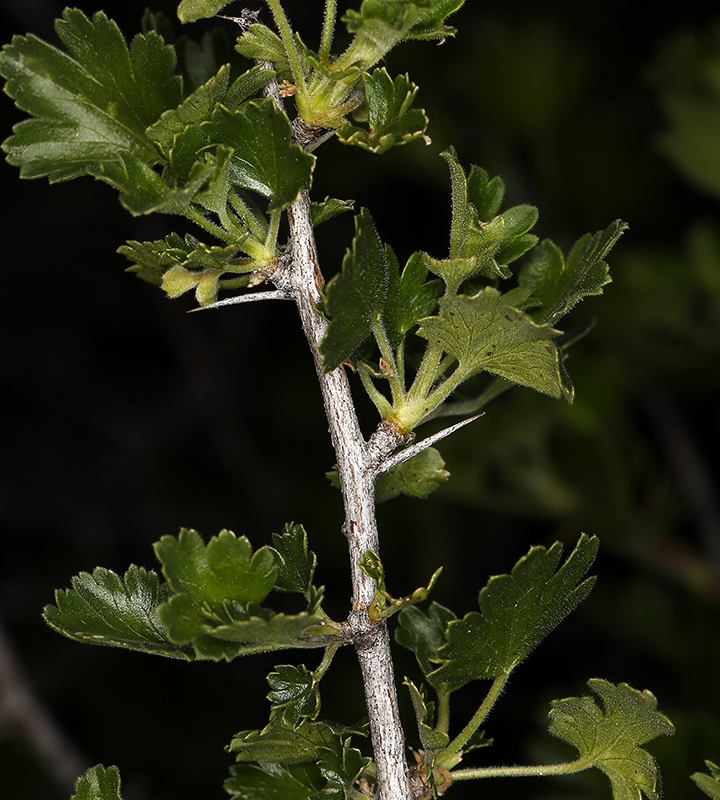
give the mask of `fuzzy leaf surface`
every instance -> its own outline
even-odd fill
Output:
[[[594,577],[579,582],[593,562],[598,546],[598,539],[583,534],[573,552],[556,572],[563,548],[558,541],[550,548],[534,547],[516,564],[511,573],[492,577],[478,597],[480,612],[471,612],[461,620],[451,622],[447,629],[447,644],[438,650],[437,656],[446,663],[428,676],[429,682],[436,687],[443,683],[462,685],[472,680],[495,678],[509,674],[589,593],[595,581]]]
[[[458,360],[459,377],[466,378],[482,371],[486,371],[517,384],[531,388],[557,398],[562,397],[565,390],[561,373],[559,354],[556,345],[551,341],[559,332],[548,325],[538,325],[528,316],[517,309],[503,303],[502,295],[494,288],[488,287],[472,297],[462,295],[440,299],[440,315],[422,319],[416,335],[442,346],[443,350]]]
[[[712,800],[720,800],[720,769],[717,765],[710,761],[705,761],[710,774],[696,772],[690,777],[700,789]]]
[[[344,257],[341,272],[327,284],[323,309],[330,320],[328,330],[320,345],[320,351],[323,356],[323,371],[330,372],[352,356],[353,352],[364,342],[379,319],[385,302],[388,282],[388,265],[384,248],[367,209],[363,208],[355,218],[355,234],[352,245]]]
[[[112,571],[99,567],[91,573],[81,573],[72,579],[72,589],[55,591],[55,606],[49,605],[45,607],[43,615],[48,625],[64,635],[81,642],[117,646],[187,660],[194,660],[192,649],[169,640],[166,629],[159,622],[156,611],[168,598],[168,587],[161,583],[156,573],[131,565],[122,579]]]
[[[446,18],[461,8],[466,0],[435,0],[433,8],[424,15],[420,22],[413,26],[407,39],[428,39],[443,38],[447,36],[453,36],[456,32],[455,28],[445,25]]]
[[[312,223],[314,227],[343,213],[353,210],[354,201],[350,200],[343,200],[327,197],[321,202],[313,202],[311,207]]]
[[[78,778],[75,784],[75,793],[70,800],[122,800],[120,775],[117,767],[111,766],[106,768],[101,765],[96,765],[88,770],[84,775]]]
[[[363,72],[362,76],[368,110],[369,130],[358,126],[346,124],[338,132],[338,137],[342,142],[359,146],[371,152],[378,154],[385,152],[394,146],[408,143],[423,136],[429,122],[423,110],[410,108],[417,92],[417,86],[410,81],[407,75],[400,75],[393,80],[383,67],[371,73]]]
[[[440,484],[449,478],[450,474],[445,468],[445,463],[440,453],[434,448],[428,448],[379,477],[376,482],[376,502],[383,502],[401,495],[405,495],[417,498],[425,498],[440,486]]]
[[[351,796],[348,791],[364,769],[371,763],[371,759],[363,756],[360,751],[350,746],[351,738],[347,737],[340,742],[336,741],[333,747],[322,747],[318,748],[319,757],[317,763],[323,777],[329,782],[321,796],[329,799],[330,797],[347,798]]]
[[[669,719],[657,711],[657,701],[653,694],[647,690],[640,692],[623,683],[616,685],[602,679],[591,679],[587,684],[602,700],[603,708],[599,707],[593,698],[588,696],[562,699],[552,702],[550,733],[577,747],[582,760],[604,772],[610,781],[614,800],[660,800],[657,788],[657,768],[651,755],[640,746],[661,735],[672,735],[675,729]]]
[[[611,282],[609,268],[604,259],[620,237],[628,228],[627,223],[617,220],[605,229],[593,235],[587,234],[577,241],[566,260],[557,246],[550,241],[543,241],[534,252],[531,259],[523,268],[518,277],[519,286],[530,291],[543,308],[532,313],[539,322],[553,324],[568,312],[585,297],[602,294],[603,287]]]
[[[301,190],[310,187],[315,158],[291,142],[292,130],[288,117],[278,110],[271,99],[249,101],[233,112],[220,105],[215,109],[211,121],[202,124],[201,129],[208,137],[211,143],[225,145],[233,150],[230,171],[230,179],[233,184],[258,193],[269,198],[268,211],[282,210],[294,202]]]
[[[21,167],[21,177],[31,178],[47,176],[52,183],[95,172],[104,164],[117,162],[120,153],[128,153],[140,160],[151,164],[158,161],[158,153],[144,131],[168,109],[174,108],[182,101],[182,84],[179,76],[174,75],[175,50],[153,31],[135,36],[130,51],[117,25],[101,11],[89,19],[77,9],[66,9],[55,27],[70,55],[32,35],[14,37],[12,43],[4,48],[0,57],[0,72],[8,81],[6,90],[20,108],[32,116],[16,125],[13,134],[3,145],[10,163]]]

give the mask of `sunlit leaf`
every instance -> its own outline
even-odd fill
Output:
[[[184,24],[195,22],[201,19],[213,17],[231,1],[229,0],[181,0],[177,10],[177,14],[180,21]]]

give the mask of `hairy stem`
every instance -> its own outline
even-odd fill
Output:
[[[586,759],[582,758],[573,762],[569,762],[547,765],[514,766],[510,767],[504,766],[473,769],[453,770],[451,774],[453,781],[500,777],[529,777],[533,776],[540,777],[545,776],[570,774],[582,771],[593,765]]]
[[[287,287],[294,296],[316,368],[337,461],[345,511],[344,531],[349,545],[353,591],[352,610],[347,621],[355,644],[363,678],[381,800],[411,800],[403,732],[399,716],[389,637],[385,622],[371,624],[366,611],[374,598],[375,582],[358,567],[359,558],[368,550],[379,551],[374,499],[374,483],[378,459],[392,452],[399,442],[399,434],[388,427],[381,429],[385,439],[378,443],[376,436],[372,449],[364,439],[360,430],[344,368],[340,367],[329,374],[323,373],[319,346],[328,324],[316,311],[316,305],[320,300],[323,281],[319,268],[310,212],[310,200],[306,191],[288,210],[293,265],[288,273],[273,276],[278,288]]]

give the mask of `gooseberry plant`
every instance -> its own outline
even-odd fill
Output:
[[[337,461],[329,475],[342,494],[354,597],[346,619],[334,620],[323,610],[323,588],[313,584],[316,561],[303,526],[292,523],[255,551],[247,538],[225,529],[208,541],[189,528],[154,544],[163,575],[132,564],[123,576],[101,567],[76,576],[43,612],[48,625],[77,641],[117,646],[188,661],[225,659],[292,648],[319,650],[311,666],[280,664],[268,675],[270,714],[266,727],[238,732],[228,746],[237,758],[224,787],[234,799],[340,800],[429,798],[443,794],[458,781],[505,776],[569,774],[594,767],[606,774],[614,800],[657,800],[657,768],[644,743],[674,730],[650,692],[592,678],[592,695],[555,700],[550,709],[550,733],[578,749],[574,760],[547,765],[487,766],[472,751],[486,752],[485,722],[516,667],[590,593],[595,578],[586,576],[598,549],[597,538],[583,534],[565,561],[560,544],[532,547],[507,574],[492,577],[478,596],[479,609],[460,617],[436,602],[420,610],[438,575],[406,597],[390,595],[379,546],[374,503],[402,494],[425,497],[449,476],[435,443],[476,418],[486,405],[514,384],[572,402],[573,388],[563,364],[567,338],[558,323],[584,297],[601,294],[610,277],[605,258],[626,227],[620,220],[579,240],[566,257],[555,244],[532,234],[538,211],[527,204],[503,209],[504,184],[475,165],[465,170],[452,147],[441,154],[449,169],[452,214],[447,255],[413,252],[402,267],[393,249],[381,240],[367,208],[356,213],[354,235],[337,275],[324,282],[314,238],[314,227],[354,208],[350,199],[309,200],[314,168],[322,147],[356,146],[374,156],[426,137],[428,118],[414,103],[418,88],[404,75],[392,77],[381,63],[388,52],[404,40],[444,40],[457,32],[446,23],[465,0],[366,0],[343,16],[351,42],[339,56],[332,52],[337,0],[326,0],[317,51],[310,48],[293,29],[279,0],[266,0],[269,27],[257,11],[241,10],[230,18],[244,69],[218,60],[212,32],[195,48],[176,44],[169,19],[148,11],[129,48],[116,24],[100,10],[91,17],[69,8],[55,26],[67,53],[31,35],[15,37],[0,57],[6,92],[30,117],[17,125],[2,147],[24,178],[47,177],[51,183],[88,174],[118,190],[121,204],[133,215],[178,214],[196,225],[195,232],[152,241],[129,241],[119,248],[139,277],[160,286],[172,299],[192,290],[202,309],[261,300],[294,302],[314,361]],[[320,683],[340,646],[355,647],[364,685],[368,721],[353,725],[321,719]],[[415,713],[411,738],[421,747],[409,750],[399,715],[388,621],[396,613],[395,641],[415,654],[420,674],[404,681]],[[75,800],[118,800],[121,790],[118,768],[95,766],[77,780]],[[347,371],[354,372],[380,414],[376,430],[366,440],[357,419]],[[487,682],[487,695],[475,711],[460,704],[461,729],[450,728],[450,701],[465,684]],[[225,0],[182,0],[177,13],[182,24],[217,16]],[[295,614],[272,610],[273,592],[301,595],[305,609]],[[454,414],[464,419],[415,442],[415,430],[423,423]]]

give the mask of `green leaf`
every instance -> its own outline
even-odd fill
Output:
[[[229,622],[208,622],[202,630],[208,635],[204,639],[204,646],[208,646],[213,653],[216,649],[208,644],[207,637],[230,643],[267,643],[274,646],[265,649],[276,649],[294,647],[326,647],[329,643],[326,637],[337,637],[341,644],[345,642],[341,629],[334,624],[330,625],[326,624],[325,617],[304,612],[296,615],[274,614],[268,617],[253,615],[243,619],[235,619]]]
[[[450,168],[452,195],[452,216],[449,259],[439,260],[426,255],[426,263],[430,270],[442,277],[446,284],[446,295],[453,296],[465,280],[476,275],[492,278],[507,278],[510,274],[507,265],[521,256],[537,242],[537,237],[528,233],[537,221],[537,210],[531,206],[519,206],[509,209],[501,215],[497,214],[504,195],[504,185],[498,177],[490,181],[486,172],[473,165],[468,177],[458,162],[454,148],[441,153]]]
[[[259,24],[252,24],[237,40],[235,48],[242,56],[261,62],[271,62],[279,78],[292,80],[292,70],[282,41],[278,34],[265,25]]]
[[[3,145],[10,163],[21,167],[21,176],[28,178],[47,176],[52,183],[95,172],[104,165],[117,162],[121,153],[129,153],[138,160],[152,164],[158,160],[158,154],[144,132],[167,109],[176,107],[182,99],[181,79],[173,74],[176,59],[174,49],[154,32],[136,35],[130,52],[118,26],[102,12],[96,12],[91,21],[78,9],[66,9],[57,24],[57,32],[73,56],[69,55],[33,36],[15,37],[3,50],[0,60],[0,73],[9,80],[5,89],[19,107],[34,117],[15,126],[13,135]]]
[[[175,108],[167,111],[151,126],[147,129],[146,135],[156,146],[165,159],[169,159],[175,138],[189,126],[196,126],[203,122],[209,121],[216,106],[224,97],[227,91],[230,77],[230,65],[226,64],[219,70],[217,74],[187,97],[182,104]]]
[[[287,523],[284,528],[282,535],[273,533],[272,537],[274,547],[270,549],[274,553],[277,573],[275,588],[284,591],[306,594],[310,591],[317,561],[315,553],[308,550],[307,535],[302,525]]]
[[[368,69],[376,63],[399,42],[407,38],[412,28],[420,22],[433,7],[433,0],[363,0],[359,11],[347,10],[341,19],[346,23],[349,32],[355,35],[354,41],[341,59],[341,64],[354,64],[363,69]]]
[[[179,296],[183,290],[179,290],[171,283],[163,283],[163,276],[174,270],[176,275],[186,276],[186,291],[197,286],[207,271],[216,272],[216,281],[222,273],[229,270],[234,273],[253,269],[253,262],[244,268],[237,258],[242,245],[211,246],[204,244],[190,234],[186,234],[184,238],[175,233],[171,233],[165,239],[148,242],[129,241],[116,251],[130,260],[134,264],[126,270],[135,273],[141,278],[157,285],[163,284],[171,297]]]
[[[319,748],[324,747],[332,748],[343,728],[330,723],[305,721],[296,728],[285,724],[281,711],[275,711],[271,716],[269,723],[262,731],[252,730],[239,732],[232,740],[228,748],[232,752],[237,753],[236,759],[240,762],[268,762],[285,765],[316,761],[319,755]]]
[[[122,800],[120,792],[120,775],[116,766],[111,766],[106,768],[101,765],[96,765],[88,770],[84,775],[78,778],[75,784],[75,793],[70,800]]]
[[[117,162],[107,162],[102,164],[92,173],[96,177],[109,183],[121,191],[120,202],[134,217],[154,213],[184,214],[189,207],[194,197],[209,178],[213,171],[213,166],[198,164],[191,174],[187,183],[179,188],[169,186],[149,165],[133,155],[128,153],[119,155]]]
[[[328,220],[345,212],[353,210],[354,205],[354,201],[350,200],[343,200],[327,197],[321,202],[312,202],[311,211],[313,228]]]
[[[619,220],[593,235],[587,234],[575,243],[566,262],[558,247],[550,241],[543,241],[534,252],[532,258],[523,268],[518,277],[519,285],[530,291],[541,305],[542,309],[532,314],[538,321],[553,324],[572,309],[575,305],[587,296],[600,295],[604,286],[611,282],[609,268],[604,259],[620,237],[628,228],[627,224]]]
[[[224,530],[205,545],[196,530],[182,529],[178,537],[164,536],[155,546],[155,552],[163,567],[163,572],[173,593],[168,602],[158,608],[158,617],[168,630],[169,637],[174,641],[183,644],[193,641],[199,654],[215,658],[222,645],[217,642],[208,642],[208,631],[220,624],[248,619],[247,605],[260,603],[273,588],[276,574],[275,561],[269,548],[264,547],[252,554],[252,548],[246,537],[237,537],[232,532]],[[237,646],[233,645],[223,649],[221,657],[237,653]]]
[[[424,15],[420,22],[412,27],[408,39],[427,39],[442,38],[455,35],[457,29],[444,25],[446,18],[461,8],[466,0],[434,0],[433,9]]]
[[[449,478],[450,473],[444,469],[445,463],[440,454],[435,448],[428,448],[379,477],[376,483],[376,502],[380,503],[398,496],[402,494],[418,498],[425,498]]]
[[[369,212],[364,207],[355,218],[355,234],[351,248],[347,251],[342,264],[342,271],[326,285],[323,309],[330,320],[330,325],[320,345],[320,351],[323,356],[323,371],[329,373],[347,360],[369,335],[373,327],[379,320],[385,301],[388,279],[388,266],[384,247],[375,229]]]
[[[457,373],[454,378],[464,380],[477,373],[485,371],[517,384],[531,388],[557,398],[565,394],[569,400],[572,396],[566,392],[561,374],[559,352],[551,340],[560,333],[548,325],[538,325],[526,314],[503,303],[502,295],[494,288],[488,287],[472,297],[462,295],[440,299],[440,315],[421,320],[417,335],[439,345],[458,361]]]
[[[362,756],[359,750],[350,746],[351,738],[347,737],[340,742],[335,740],[333,747],[319,747],[317,764],[323,777],[327,780],[329,785],[326,789],[328,793],[335,789],[340,789],[338,796],[346,798],[354,795],[349,795],[348,791],[371,762],[370,758]]]
[[[552,721],[549,730],[551,734],[575,746],[579,751],[581,760],[605,773],[611,782],[614,800],[660,800],[657,789],[657,768],[653,758],[640,746],[661,735],[673,735],[674,727],[668,718],[656,711],[657,701],[653,694],[647,690],[640,692],[625,684],[615,685],[602,679],[591,679],[587,684],[603,700],[602,710],[589,695],[553,701],[550,716]]]
[[[395,633],[395,640],[402,646],[414,652],[420,667],[426,677],[437,668],[442,661],[437,652],[447,643],[447,629],[449,624],[457,619],[454,613],[438,603],[432,602],[426,614],[416,606],[407,606],[400,611],[398,618],[399,625]]]
[[[698,772],[694,773],[691,778],[700,789],[709,797],[713,800],[720,800],[720,769],[717,765],[710,761],[705,761],[706,764],[711,774],[709,775]]]
[[[156,573],[131,565],[122,579],[115,573],[100,567],[96,568],[92,574],[82,573],[72,579],[72,589],[58,590],[55,594],[56,606],[46,605],[43,615],[45,620],[54,629],[72,639],[86,643],[112,645],[187,660],[194,660],[192,649],[171,641],[156,614],[157,608],[168,600],[168,587],[160,582]]]
[[[431,315],[437,309],[437,301],[442,293],[442,283],[438,280],[426,281],[428,270],[424,260],[424,254],[419,252],[413,253],[408,260],[400,277],[398,264],[394,253],[390,247],[386,245],[386,255],[389,267],[389,280],[387,296],[382,318],[384,329],[392,348],[397,349],[410,329],[416,325],[420,319]]]
[[[202,129],[208,136],[211,143],[226,145],[234,150],[231,160],[231,182],[269,198],[268,212],[284,209],[294,201],[302,190],[310,186],[315,157],[305,152],[297,145],[291,144],[292,130],[288,117],[277,109],[270,98],[257,101],[248,101],[239,110],[231,111],[220,105],[216,108],[211,121],[203,124]]]
[[[178,17],[181,23],[186,24],[195,22],[201,19],[209,18],[213,17],[231,1],[229,0],[181,0],[177,12]]]
[[[267,696],[272,705],[273,711],[278,709],[282,710],[284,724],[294,729],[305,719],[315,720],[320,712],[319,686],[311,672],[303,665],[281,665],[275,667],[275,671],[268,674],[267,680],[272,690]]]
[[[406,678],[403,683],[407,686],[410,693],[415,713],[419,736],[425,752],[439,751],[449,745],[449,734],[437,730],[433,727],[434,717],[434,703],[428,703],[423,693],[410,681]]]
[[[537,545],[517,562],[511,573],[493,577],[479,595],[480,612],[471,612],[461,620],[450,622],[447,631],[447,643],[436,654],[446,663],[428,676],[429,682],[436,687],[443,683],[462,685],[472,680],[495,678],[507,675],[588,595],[595,581],[594,576],[578,584],[593,562],[598,546],[598,539],[583,534],[573,552],[559,569],[555,571],[562,555],[562,546],[558,541],[549,549]]]
[[[394,146],[408,143],[423,136],[429,121],[423,110],[410,108],[417,92],[417,86],[410,81],[407,75],[391,78],[385,68],[377,69],[371,74],[363,71],[362,75],[368,112],[369,131],[364,128],[347,124],[341,127],[337,134],[341,142],[357,145],[373,153],[381,154]]]
[[[326,783],[315,764],[296,764],[285,767],[270,763],[261,764],[238,764],[230,767],[231,777],[225,781],[224,787],[234,800],[307,800],[318,792]]]

